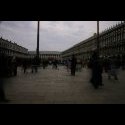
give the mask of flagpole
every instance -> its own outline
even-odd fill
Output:
[[[40,21],[38,21],[37,28],[37,50],[36,54],[38,59],[39,59],[39,33],[40,25]]]
[[[97,52],[98,56],[100,55],[99,48],[100,50],[99,39],[99,21],[97,21]]]

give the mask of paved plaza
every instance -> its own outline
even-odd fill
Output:
[[[11,100],[8,104],[124,104],[125,102],[125,71],[120,71],[119,75],[119,79],[120,80],[116,81],[114,79],[108,80],[106,74],[103,74],[103,84],[105,85],[96,90],[94,88],[89,81],[91,76],[89,70],[85,68],[80,72],[76,72],[76,76],[75,77],[71,76],[69,72],[67,72],[66,68],[62,66],[59,67],[59,70],[52,69],[51,65],[46,69],[39,68],[38,73],[31,74],[31,70],[30,68],[26,74],[25,75],[21,69],[22,68],[18,68],[18,75],[15,77],[10,78],[6,79],[5,90],[5,91],[7,98]]]

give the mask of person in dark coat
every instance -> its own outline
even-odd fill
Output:
[[[121,62],[122,70],[125,70],[125,55],[122,55],[122,61]]]
[[[27,65],[25,59],[23,63],[24,75],[26,73],[27,67]]]
[[[92,56],[91,62],[92,76],[91,80],[90,80],[93,85],[96,90],[98,87],[103,85],[102,82],[102,66],[100,62],[99,57],[98,58],[96,51]]]
[[[7,100],[6,98],[4,90],[4,86],[5,82],[4,80],[7,76],[7,59],[6,55],[4,55],[0,54],[0,102],[9,102],[8,98]]]
[[[77,61],[74,55],[73,54],[71,61],[71,75],[74,76],[75,76],[76,66]]]
[[[32,74],[34,71],[34,69],[36,74],[38,71],[38,61],[37,57],[34,57],[33,61],[32,62]]]
[[[15,57],[13,64],[13,68],[14,76],[17,76],[17,59]]]

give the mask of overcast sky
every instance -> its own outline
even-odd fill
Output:
[[[63,51],[84,40],[90,37],[95,33],[97,32],[97,30],[96,25],[97,27],[96,21],[41,21],[40,24],[40,51]],[[37,34],[37,21],[2,21],[2,23],[0,23],[0,37],[2,37],[5,39],[12,40],[10,41],[15,42],[20,45],[24,47],[29,49],[30,51],[32,50],[36,50]],[[114,25],[121,21],[100,21],[100,31],[102,31]]]

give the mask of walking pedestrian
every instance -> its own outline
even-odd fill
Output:
[[[5,81],[4,81],[8,74],[7,73],[7,59],[6,55],[4,55],[0,54],[0,102],[9,102],[8,98],[7,100],[6,98],[4,88]]]
[[[74,76],[75,76],[76,68],[76,66],[77,60],[73,54],[71,61],[71,75]]]
[[[92,72],[92,76],[90,81],[93,85],[96,90],[98,87],[103,85],[102,82],[102,66],[100,62],[99,57],[98,57],[96,52],[94,52],[90,61],[90,65]]]
[[[118,81],[118,71],[120,67],[120,62],[119,57],[117,57],[113,56],[110,60],[110,64],[108,74],[108,78],[110,81],[111,77],[112,75],[116,81],[117,79]]]

